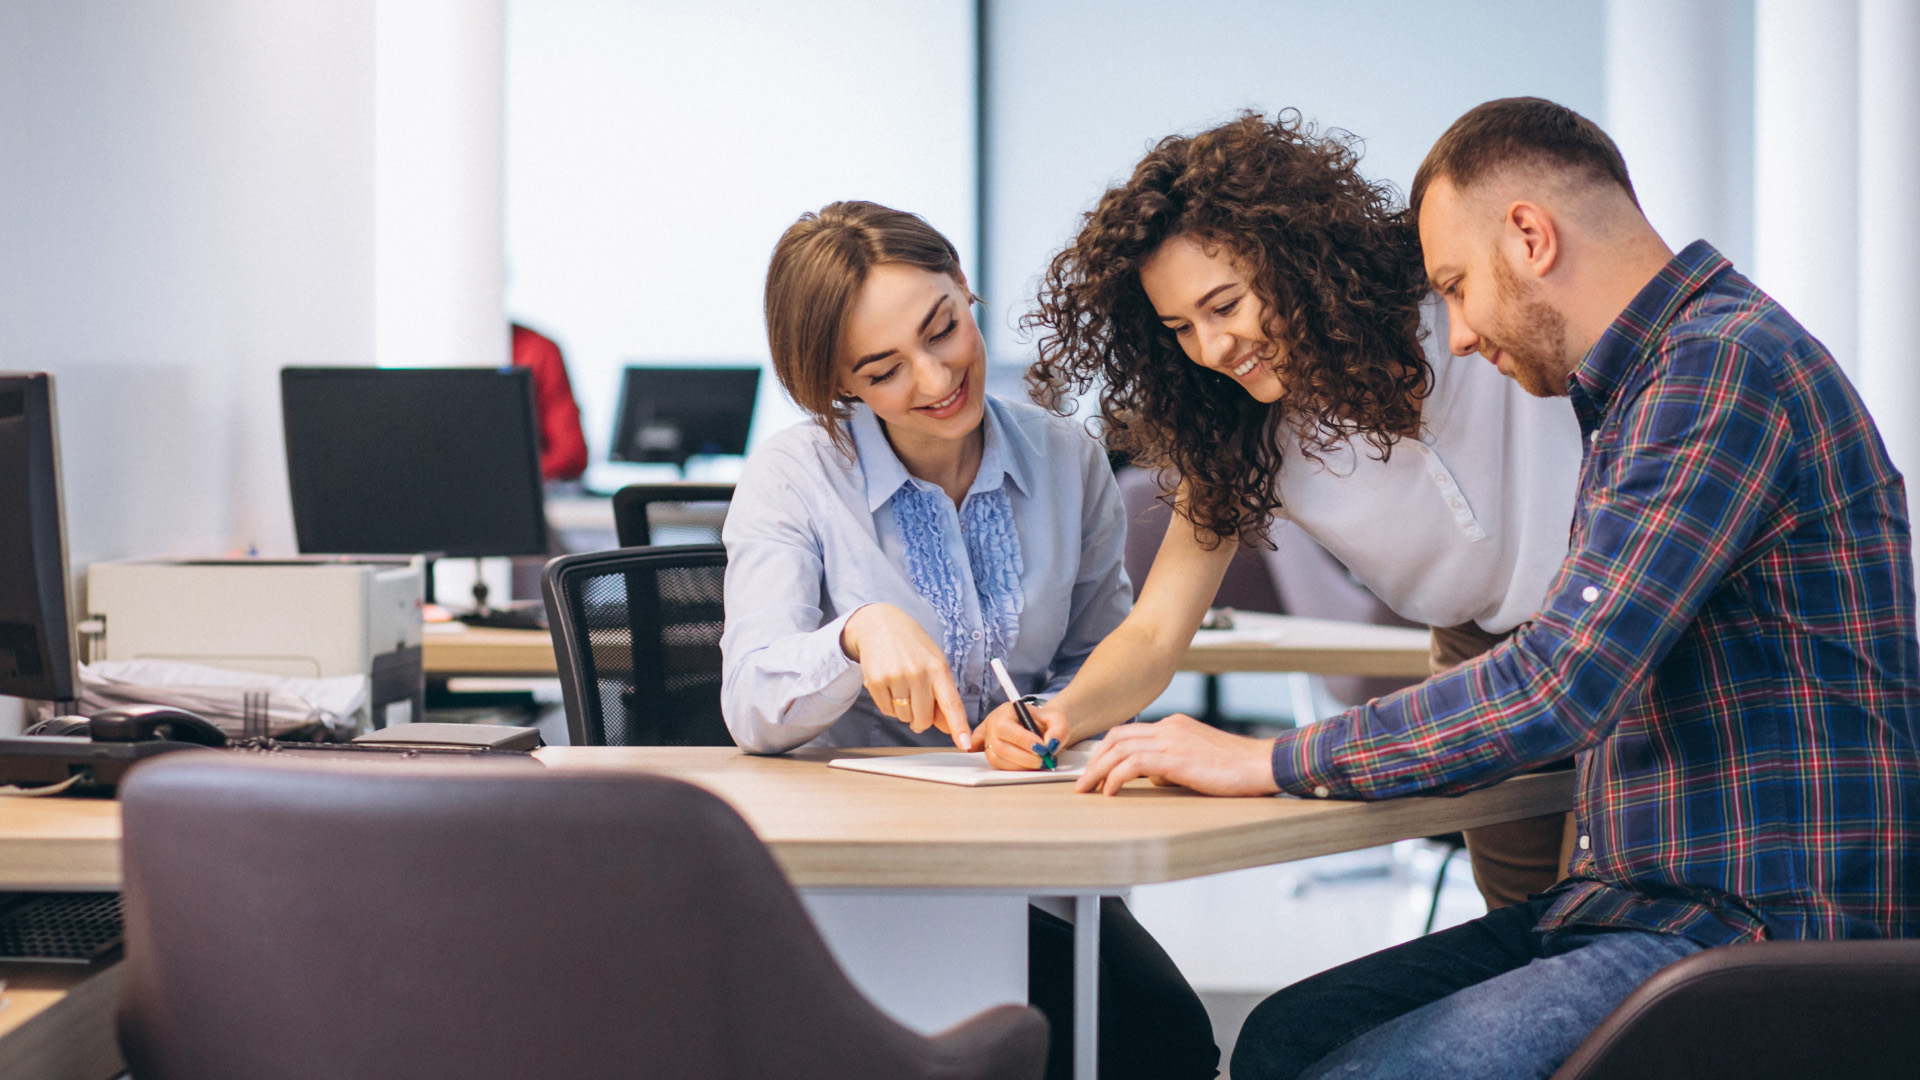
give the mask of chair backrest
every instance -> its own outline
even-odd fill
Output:
[[[1849,940],[1745,944],[1703,950],[1662,969],[1615,1008],[1551,1077],[1555,1080],[1687,1080],[1703,1077],[1738,1077],[1742,1080],[1783,1080],[1816,1076],[1855,1077],[1912,1075],[1920,1062],[1920,940]]]
[[[719,544],[619,549],[559,557],[547,564],[542,583],[572,744],[577,745],[733,745],[720,709],[725,549]]]
[[[1122,559],[1136,593],[1143,583],[1172,519],[1171,505],[1160,498],[1160,489],[1152,471],[1131,467],[1122,469],[1116,476],[1127,518],[1127,537]],[[1234,555],[1212,605],[1259,612],[1284,613],[1284,608],[1260,551],[1243,545]]]
[[[653,535],[655,524],[649,510],[659,504],[678,504],[684,508],[674,519],[659,522],[661,527],[690,537],[697,534],[700,541],[719,542],[721,525],[735,488],[732,483],[667,483],[629,485],[616,492],[613,498],[615,526],[619,544],[623,547],[648,546],[654,544]]]
[[[209,750],[177,754],[135,770],[121,789],[127,946],[118,1028],[125,1058],[140,1080],[320,1079],[465,1080],[478,1077],[774,1078],[1039,1076],[1046,1042],[1044,1021],[1027,1009],[1003,1007],[970,1020],[971,1038],[921,1038],[880,1014],[843,975],[772,858],[735,811],[709,792],[675,780],[642,774],[460,762],[291,762]]]

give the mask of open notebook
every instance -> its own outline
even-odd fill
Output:
[[[1053,771],[1005,771],[995,769],[986,762],[984,754],[952,752],[873,757],[832,759],[829,763],[832,767],[869,773],[972,787],[1056,782],[1073,780],[1080,776],[1093,751],[1066,750],[1056,754],[1059,768]]]

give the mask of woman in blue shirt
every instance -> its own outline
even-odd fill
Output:
[[[1069,681],[1096,644],[1127,616],[1132,594],[1122,564],[1126,520],[1103,449],[1079,424],[1029,405],[999,401],[984,394],[985,352],[955,248],[920,218],[867,202],[842,202],[804,216],[781,237],[770,264],[765,303],[772,363],[785,390],[812,418],[771,438],[749,458],[722,532],[728,553],[722,711],[737,742],[751,753],[779,753],[799,746],[954,745],[973,750],[972,729],[1005,698],[986,666],[989,657],[1003,656],[1020,693],[1051,694]],[[1115,899],[1102,904],[1101,1076],[1213,1077],[1219,1056],[1204,1007],[1164,952]],[[1066,1077],[1071,1064],[1071,930],[1061,920],[1034,909],[1030,917],[1030,997],[1055,1026],[1048,1076]]]
[[[862,203],[841,203],[800,220],[777,247],[767,285],[767,316],[775,370],[789,394],[815,417],[769,439],[748,461],[725,523],[727,622],[724,640],[724,717],[740,746],[754,753],[780,753],[798,746],[957,745],[971,750],[970,729],[1005,696],[987,668],[988,657],[1002,656],[1021,692],[1046,695],[1066,684],[1095,645],[1123,620],[1132,603],[1123,563],[1125,513],[1103,449],[1077,422],[984,395],[985,348],[970,311],[973,299],[944,239],[914,216]]]

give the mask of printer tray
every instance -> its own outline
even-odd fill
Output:
[[[207,749],[196,744],[165,740],[122,742],[97,742],[83,736],[32,736],[0,738],[0,783],[29,788],[61,783],[78,774],[80,778],[69,791],[75,794],[109,794],[129,768],[149,757],[178,750]]]

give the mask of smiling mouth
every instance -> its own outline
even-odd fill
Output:
[[[924,406],[916,407],[914,411],[925,413],[937,419],[944,419],[952,415],[966,400],[970,377],[970,372],[952,393],[940,401]]]
[[[1256,353],[1248,357],[1245,361],[1229,370],[1229,374],[1236,378],[1243,379],[1255,370],[1258,364],[1258,357]]]

